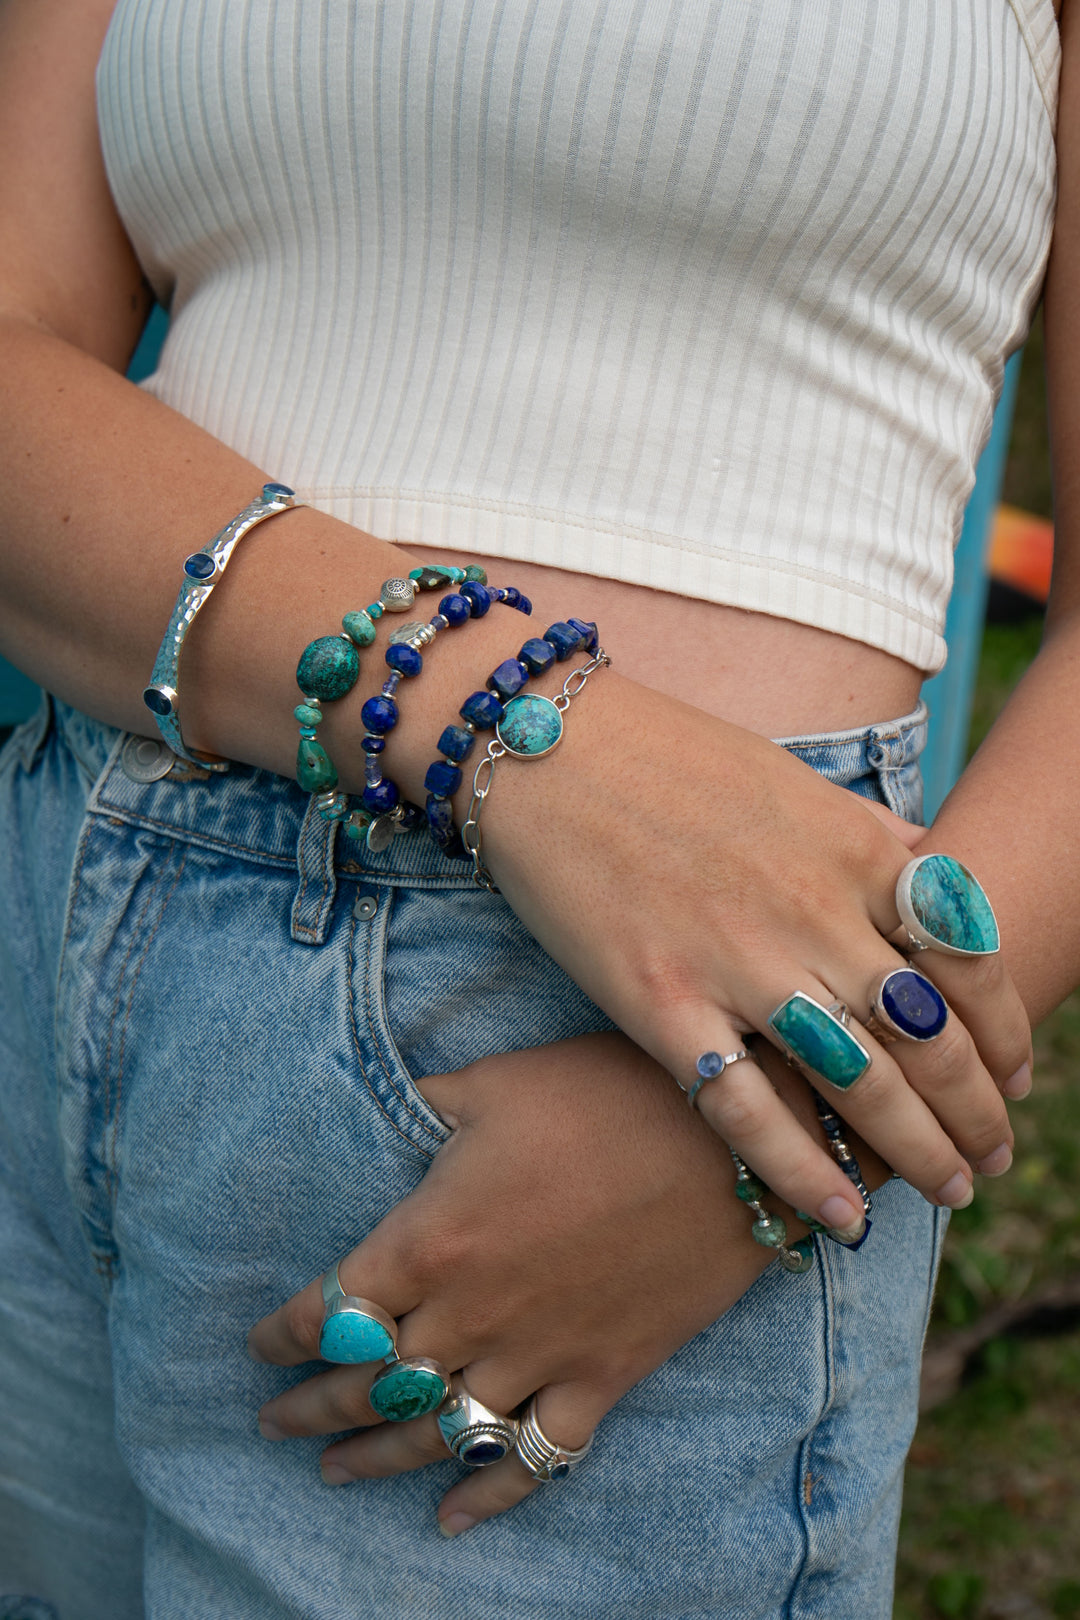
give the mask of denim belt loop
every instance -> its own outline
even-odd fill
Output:
[[[338,822],[326,822],[316,808],[315,800],[312,796],[308,802],[297,844],[298,887],[291,914],[291,936],[295,941],[309,945],[321,945],[325,942],[336,894],[337,880],[334,861]]]

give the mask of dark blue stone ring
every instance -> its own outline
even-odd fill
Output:
[[[934,1039],[944,1031],[949,1015],[947,1004],[936,986],[922,974],[909,966],[892,971],[883,978],[871,998],[871,1014],[865,1026],[868,1032],[881,1042],[888,1042],[899,1039],[925,1042]]]

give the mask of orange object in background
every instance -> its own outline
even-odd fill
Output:
[[[1046,604],[1050,586],[1053,546],[1053,525],[1051,521],[1009,506],[998,506],[992,533],[989,560],[989,572],[992,580],[1026,596],[1042,606]]]

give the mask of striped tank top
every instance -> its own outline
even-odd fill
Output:
[[[549,564],[783,616],[883,648],[927,672],[940,666],[954,545],[1009,351],[1023,340],[1045,268],[1055,198],[1054,126],[1059,47],[1051,0],[119,0],[98,66],[99,121],[110,184],[142,265],[173,320],[151,391],[326,510],[383,538]]]

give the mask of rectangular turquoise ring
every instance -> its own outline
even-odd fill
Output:
[[[797,1063],[841,1090],[849,1089],[870,1066],[870,1055],[838,1018],[805,993],[796,992],[774,1010],[767,1021]]]

